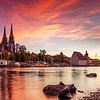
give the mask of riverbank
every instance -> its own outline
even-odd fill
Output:
[[[53,63],[43,62],[39,61],[35,62],[31,61],[26,62],[22,62],[10,61],[4,60],[0,60],[1,61],[0,66],[1,67],[95,67],[93,66],[99,67],[100,65],[99,64],[97,65],[98,64],[94,65],[96,64],[92,65],[94,64],[90,65],[75,65],[73,66],[68,63],[56,63],[58,62]]]
[[[40,62],[21,62],[19,63],[21,67],[92,67],[96,66],[99,67],[100,65],[80,65],[72,66],[68,63],[54,63]]]
[[[82,97],[78,100],[100,100],[100,90],[96,90],[98,91],[89,92],[91,93],[85,94],[87,95]]]

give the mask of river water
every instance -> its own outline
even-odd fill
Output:
[[[45,67],[37,68],[31,68],[33,67],[27,68],[0,68],[0,100],[58,100],[58,98],[56,97],[48,97],[44,95],[42,91],[43,87],[49,84],[57,84],[61,81],[65,83],[66,84],[70,84],[74,83],[78,90],[81,90],[85,92],[83,93],[77,93],[73,98],[73,100],[78,100],[81,96],[86,94],[87,92],[96,90],[96,89],[100,88],[100,67],[95,67],[96,66],[92,67],[49,67],[43,68]],[[97,77],[95,78],[88,78],[84,76],[87,74],[92,72],[97,73]]]

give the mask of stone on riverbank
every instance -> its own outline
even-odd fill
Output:
[[[90,78],[95,77],[97,77],[97,74],[95,73],[88,73],[90,74],[86,74],[86,77]]]
[[[100,100],[100,92],[98,91],[94,92],[90,92],[88,95],[81,98],[78,100]]]
[[[66,85],[62,82],[58,83],[60,84],[54,85],[47,85],[47,86],[43,88],[43,92],[47,95],[53,96],[57,96],[58,95],[59,100],[63,99],[64,97],[64,99],[67,98],[68,99],[69,97],[69,100],[72,96],[72,94],[76,93],[76,86],[75,88],[74,84]]]
[[[59,100],[69,100],[73,97],[72,96],[69,89],[68,88],[64,88],[66,89],[61,90],[58,96]]]

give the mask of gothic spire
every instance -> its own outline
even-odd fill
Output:
[[[9,47],[11,52],[14,52],[15,50],[15,43],[14,39],[13,30],[12,24],[11,23],[11,27],[9,39]]]
[[[2,40],[2,44],[6,46],[7,46],[7,42],[6,31],[6,27],[4,25],[4,31]]]
[[[8,40],[14,42],[13,30],[12,23],[11,26],[10,35],[9,39],[11,40]]]

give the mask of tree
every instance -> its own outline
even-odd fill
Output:
[[[45,61],[45,57],[46,51],[45,49],[41,50],[40,51],[40,55],[42,56],[43,60],[41,61]]]
[[[27,55],[26,50],[27,50],[25,46],[26,45],[22,45],[16,44],[16,51],[15,56],[15,60],[21,62],[27,61]]]
[[[27,61],[27,57],[26,53],[22,52],[21,53],[21,61],[23,62]]]
[[[64,56],[63,52],[59,52],[61,53],[54,56],[54,62],[61,63],[65,62],[64,61]]]
[[[37,55],[36,54],[32,52],[31,54],[32,60],[33,61],[37,61],[38,59]]]
[[[25,52],[27,50],[25,46],[26,45],[23,45],[19,46],[19,51],[21,52]]]
[[[19,50],[20,45],[17,43],[16,43],[15,47],[15,51],[18,52]]]
[[[63,63],[64,61],[64,56],[63,52],[60,52],[60,62]]]
[[[40,52],[37,56],[38,60],[41,61],[46,61],[45,57],[46,51],[45,49],[41,50],[40,51]]]
[[[45,55],[45,61],[49,63],[52,63],[52,57],[49,55]]]
[[[43,56],[40,52],[37,56],[37,58],[39,61],[43,61]]]
[[[21,62],[21,53],[20,52],[16,52],[15,55],[15,61],[20,62]]]

